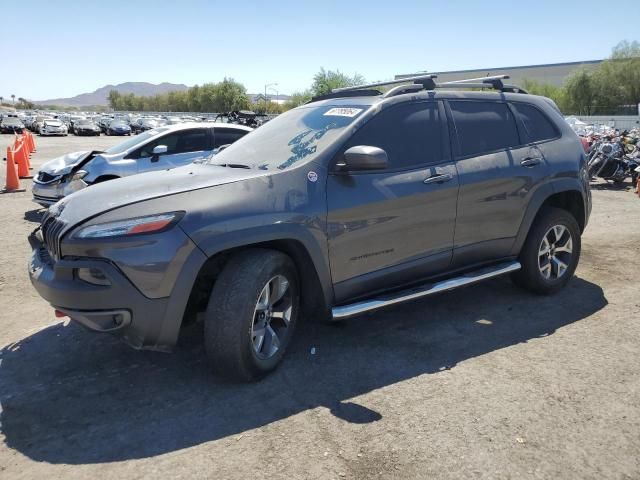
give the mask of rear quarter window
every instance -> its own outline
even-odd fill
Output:
[[[526,131],[529,137],[529,141],[534,142],[539,142],[553,139],[559,136],[559,132],[555,126],[540,109],[531,105],[520,103],[511,103],[524,125]]]

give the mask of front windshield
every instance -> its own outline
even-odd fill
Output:
[[[301,161],[311,161],[333,142],[351,123],[366,110],[366,106],[343,107],[321,106],[307,106],[294,109],[279,116],[258,128],[210,159],[207,163],[214,164],[242,164],[251,168],[270,169],[285,169]]]
[[[138,135],[134,136],[127,140],[121,143],[111,147],[104,152],[110,154],[119,154],[124,152],[128,150],[134,146],[142,143],[154,136],[167,130],[165,129],[156,129],[152,130],[149,130]]]

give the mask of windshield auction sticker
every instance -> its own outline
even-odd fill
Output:
[[[354,117],[360,113],[364,109],[352,108],[342,108],[332,108],[325,113],[324,112],[324,116],[335,116],[350,117]]]

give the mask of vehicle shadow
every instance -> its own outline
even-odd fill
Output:
[[[539,297],[522,292],[504,278],[332,325],[303,324],[281,369],[257,384],[231,384],[214,377],[207,368],[196,328],[186,332],[175,355],[134,351],[111,337],[93,334],[74,324],[56,324],[1,350],[0,377],[1,427],[7,446],[35,460],[58,464],[92,464],[155,456],[248,431],[317,407],[324,407],[346,422],[367,423],[381,419],[387,412],[377,412],[349,400],[353,397],[421,375],[435,375],[464,361],[508,346],[551,335],[558,329],[590,316],[608,304],[601,287],[577,277],[555,297]]]
[[[600,181],[596,183],[591,183],[589,187],[593,190],[598,190],[621,191],[628,191],[634,188],[634,186],[629,179],[627,179],[623,182],[618,184],[612,182]]]

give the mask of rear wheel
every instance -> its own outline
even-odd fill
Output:
[[[517,285],[540,294],[553,294],[562,289],[572,277],[578,264],[581,248],[580,229],[574,217],[568,212],[562,209],[547,207],[540,213],[531,229],[520,254],[519,259],[523,268],[511,276]]]
[[[280,362],[290,342],[297,320],[299,308],[299,287],[298,274],[292,260],[283,253],[264,249],[253,249],[242,252],[231,258],[216,281],[206,310],[204,332],[205,349],[213,369],[219,374],[233,380],[249,381],[259,379],[276,368]]]

